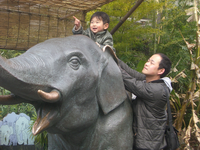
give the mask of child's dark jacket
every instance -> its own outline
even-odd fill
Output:
[[[115,50],[113,46],[113,38],[111,34],[107,30],[99,32],[95,34],[89,29],[91,28],[86,29],[88,30],[83,30],[83,29],[82,25],[78,30],[75,30],[75,26],[72,30],[72,32],[75,36],[75,34],[80,34],[85,35],[92,39],[93,41],[97,42],[100,46],[100,47],[102,50],[104,46],[107,45],[111,46],[111,49],[112,47],[115,52]]]

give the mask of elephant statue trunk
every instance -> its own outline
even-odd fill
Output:
[[[35,53],[39,54],[37,56],[36,55],[26,53],[21,55],[15,58],[10,59],[6,59],[0,56],[0,72],[1,70],[0,79],[0,85],[5,88],[8,89],[17,95],[25,99],[31,100],[29,95],[34,95],[33,100],[47,100],[50,98],[50,101],[54,102],[58,100],[59,100],[60,96],[59,91],[56,96],[55,93],[55,89],[54,87],[48,86],[44,86],[45,81],[46,82],[48,83],[48,77],[49,77],[47,73],[50,69],[51,68],[50,64],[53,63],[49,61],[49,63],[44,63],[44,58],[41,53],[37,52]],[[44,92],[39,91],[39,95],[36,94],[38,90],[39,89],[53,93],[54,93],[54,97],[49,97],[52,94],[48,94],[49,96],[44,96]],[[42,77],[35,76],[38,71],[42,74],[39,75]],[[52,57],[55,57],[50,54],[49,53],[49,57],[50,61]],[[19,88],[19,87],[23,87],[24,88]],[[54,92],[50,91],[54,90]],[[38,96],[35,98],[36,95]]]

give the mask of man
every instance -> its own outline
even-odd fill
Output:
[[[134,149],[139,150],[161,150],[166,146],[166,142],[164,136],[165,129],[167,120],[166,108],[167,98],[166,100],[167,94],[169,95],[172,89],[170,80],[168,77],[164,77],[169,73],[171,66],[171,62],[167,56],[161,53],[158,53],[151,56],[147,62],[146,62],[142,71],[142,74],[134,70],[129,67],[123,62],[119,59],[119,65],[122,72],[123,79],[126,90],[136,95],[136,99],[133,102],[133,121],[134,143]],[[166,93],[165,88],[167,88],[169,92]]]

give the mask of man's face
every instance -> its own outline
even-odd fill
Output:
[[[147,62],[146,62],[142,71],[142,73],[146,75],[147,76],[160,76],[160,72],[162,70],[157,68],[159,68],[159,63],[160,65],[161,59],[162,59],[160,55],[156,54],[154,55],[152,55]]]
[[[108,24],[109,23],[103,24],[103,21],[96,17],[92,18],[92,19],[90,23],[90,28],[93,33],[97,33],[102,31],[108,28],[107,26]]]

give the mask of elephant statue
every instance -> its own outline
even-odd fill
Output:
[[[22,145],[21,144],[27,145],[28,143],[28,135],[29,137],[28,131],[29,123],[30,119],[29,121],[26,117],[19,117],[18,120],[17,119],[15,126],[16,124],[16,132],[18,144]]]
[[[2,125],[0,128],[0,145],[9,145],[9,141],[11,134],[12,136],[13,131],[12,127],[11,127],[7,125]]]
[[[37,114],[37,119],[32,128],[32,132],[35,136],[45,130],[49,133],[48,150],[58,149],[67,150],[132,150],[133,141],[132,124],[132,107],[125,90],[120,70],[117,64],[118,60],[114,52],[109,46],[105,46],[103,50],[97,46],[97,44],[89,38],[83,35],[73,35],[63,38],[55,38],[47,40],[34,46],[21,55],[14,58],[8,59],[0,57],[0,85],[14,94],[0,96],[0,104],[7,105],[22,103],[23,102],[32,104],[36,108]]]
[[[9,145],[11,145],[16,146],[17,144],[17,137],[15,127],[16,120],[19,118],[19,115],[14,112],[7,114],[3,119],[3,124],[8,125],[9,125],[10,128],[12,128],[13,132],[10,136],[9,139]]]

